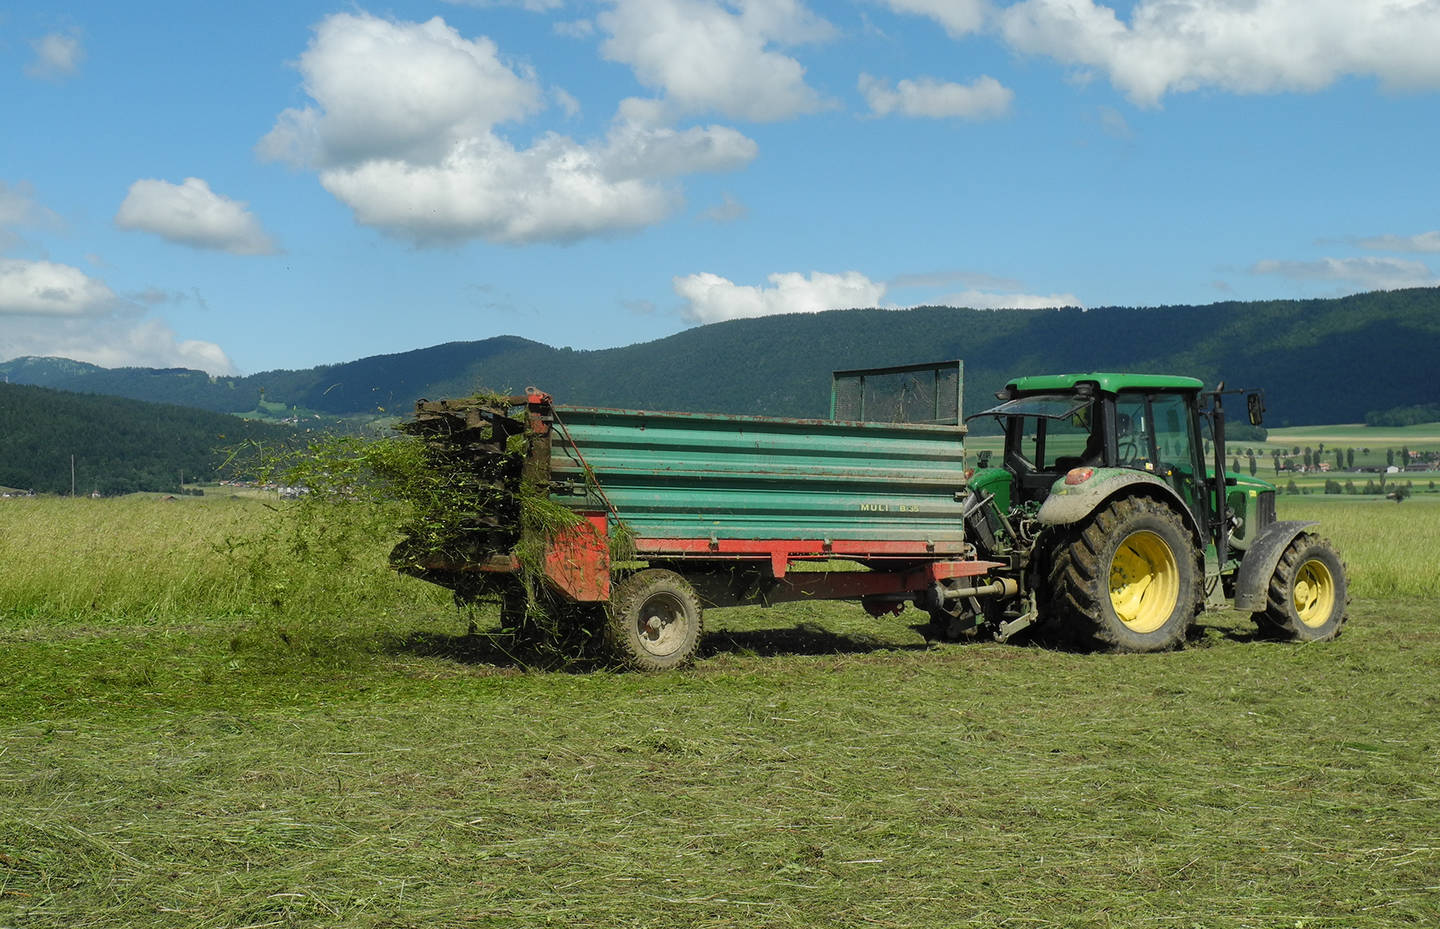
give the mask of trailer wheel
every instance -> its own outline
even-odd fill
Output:
[[[636,670],[649,671],[667,670],[684,666],[692,660],[697,652],[703,628],[703,612],[699,599],[690,583],[677,573],[662,569],[648,569],[627,577],[616,585],[608,610],[607,637],[612,655],[625,665]]]
[[[1262,630],[1300,641],[1320,641],[1337,638],[1343,626],[1348,598],[1345,566],[1338,553],[1329,541],[1310,533],[1302,533],[1294,539],[1282,554],[1269,583],[1266,610],[1253,616]]]
[[[1144,497],[1129,497],[1104,504],[1057,546],[1050,568],[1051,601],[1065,632],[1082,644],[1123,652],[1152,652],[1172,649],[1180,645],[1203,600],[1199,554],[1179,516],[1169,507]]]

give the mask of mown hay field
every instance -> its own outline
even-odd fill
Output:
[[[903,616],[875,622],[851,604],[802,604],[783,609],[711,611],[705,655],[692,671],[657,675],[529,672],[467,627],[440,592],[388,572],[383,514],[339,513],[322,525],[287,524],[282,510],[249,500],[23,500],[0,503],[0,926],[898,926],[1429,927],[1440,923],[1440,563],[1440,522],[1427,504],[1282,497],[1280,518],[1322,519],[1353,570],[1351,622],[1338,642],[1301,646],[1257,640],[1247,616],[1207,613],[1190,648],[1164,655],[1118,656],[985,643],[928,648]]]

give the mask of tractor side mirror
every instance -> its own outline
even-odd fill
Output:
[[[1249,393],[1246,398],[1248,418],[1250,424],[1257,427],[1263,425],[1263,415],[1265,411],[1262,396],[1258,393]]]

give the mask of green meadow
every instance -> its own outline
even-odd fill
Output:
[[[929,645],[910,627],[915,611],[876,621],[848,603],[710,611],[703,657],[691,671],[658,675],[533,672],[506,654],[485,613],[474,636],[443,592],[386,569],[394,514],[345,507],[299,522],[286,504],[245,498],[0,500],[0,927],[25,927],[876,926],[1430,927],[1440,923],[1440,559],[1440,509],[1420,494],[1406,501],[1318,494],[1281,497],[1280,518],[1320,520],[1349,563],[1353,599],[1344,636],[1306,647],[1263,640],[1244,614],[1205,613],[1188,648],[1161,655],[1080,654],[1018,644]]]

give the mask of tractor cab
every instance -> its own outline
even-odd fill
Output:
[[[976,415],[997,417],[1005,432],[1004,469],[1011,477],[1012,503],[1045,502],[1061,479],[1076,487],[1108,468],[1138,471],[1154,477],[1167,486],[1190,513],[1196,532],[1204,536],[1214,508],[1206,506],[1204,451],[1198,403],[1202,382],[1190,377],[1102,374],[1026,377],[1012,382],[999,396],[1003,403]]]

